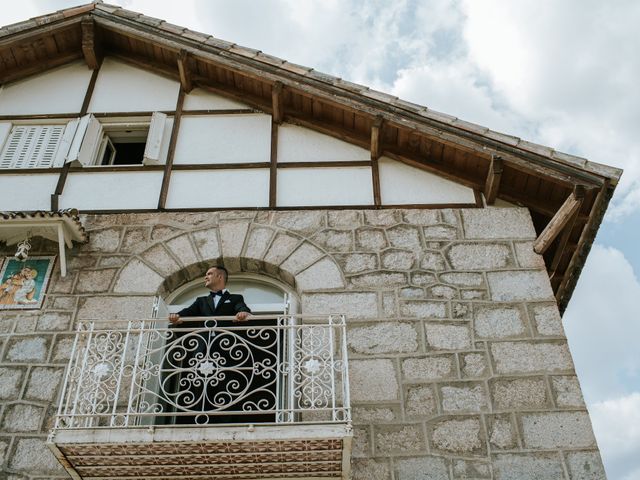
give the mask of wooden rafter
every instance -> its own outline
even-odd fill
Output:
[[[182,114],[185,96],[185,92],[180,90],[177,101],[171,134],[169,142],[167,157],[165,164],[158,204],[158,209],[162,210],[165,208],[168,194],[169,186],[172,170],[174,157]]]
[[[383,118],[378,116],[371,126],[371,143],[370,147],[371,165],[373,188],[374,205],[378,207],[382,204],[381,196],[381,191],[378,161],[382,153],[381,143],[381,136],[383,125]]]
[[[563,230],[579,210],[584,199],[585,189],[583,185],[577,185],[569,196],[547,225],[543,231],[539,236],[534,243],[534,251],[539,254],[544,254],[554,240]]]
[[[492,155],[490,166],[485,185],[484,192],[486,203],[489,205],[493,205],[497,196],[499,190],[503,167],[503,161],[501,157],[494,155]]]
[[[272,89],[272,116],[274,124],[281,124],[283,120],[284,114],[283,89],[283,84],[280,82],[275,82]]]
[[[181,87],[185,93],[189,93],[193,89],[193,85],[191,72],[189,64],[189,55],[187,51],[183,49],[179,53],[177,57],[177,64],[178,68]]]
[[[82,36],[82,42],[81,40],[83,56],[88,67],[92,70],[97,70],[101,64],[102,56],[100,53],[100,46],[97,40],[96,27],[94,21],[91,19],[85,19],[81,22]]]

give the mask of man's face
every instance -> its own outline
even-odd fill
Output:
[[[215,268],[211,268],[206,271],[205,277],[205,287],[211,290],[221,290],[224,286],[223,276],[222,272]]]

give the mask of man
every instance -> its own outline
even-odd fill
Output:
[[[208,296],[198,297],[193,304],[177,313],[169,315],[169,320],[174,326],[184,322],[180,317],[209,316],[231,316],[235,315],[235,322],[245,322],[250,314],[250,310],[244,302],[242,295],[236,295],[232,294],[225,288],[228,277],[228,272],[224,267],[218,266],[212,266],[207,271],[205,275],[205,285],[211,292]]]

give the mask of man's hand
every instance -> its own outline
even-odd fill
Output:
[[[247,320],[250,314],[248,313],[250,312],[238,312],[235,317],[234,323],[235,322],[242,322]]]
[[[169,321],[171,324],[176,325],[183,323],[183,321],[177,313],[173,313],[169,314]]]

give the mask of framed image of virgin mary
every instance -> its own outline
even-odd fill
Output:
[[[0,273],[0,309],[39,309],[42,305],[48,284],[51,271],[55,260],[55,256],[42,256],[38,257],[30,257],[25,261],[21,261],[13,257],[5,257]]]

